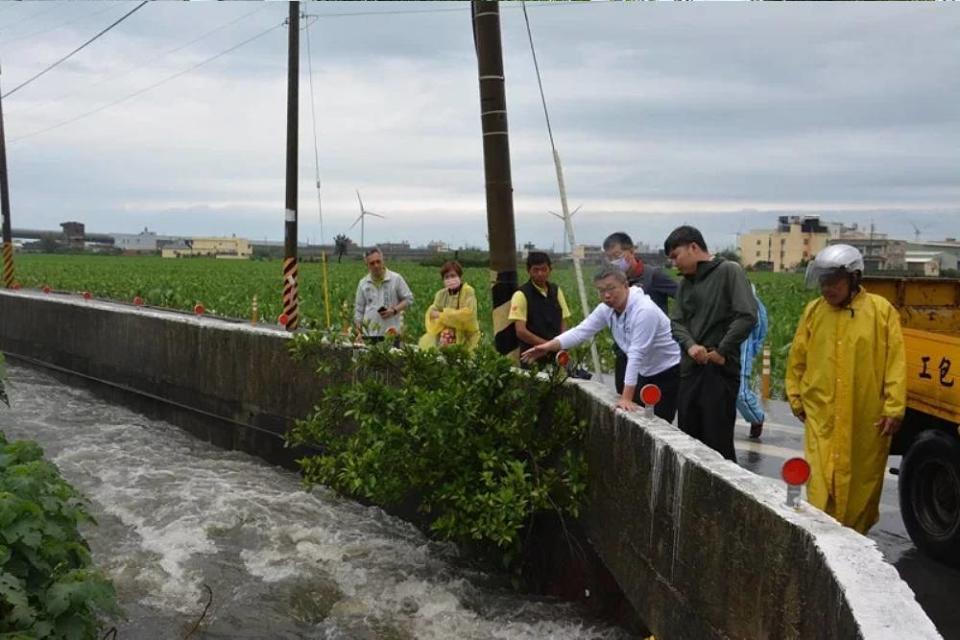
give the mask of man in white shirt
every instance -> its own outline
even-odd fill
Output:
[[[381,342],[387,334],[399,335],[402,330],[402,312],[412,304],[414,297],[403,277],[392,271],[386,269],[382,253],[379,248],[374,247],[366,251],[364,258],[369,272],[358,284],[355,300],[354,322],[358,334],[362,336],[365,342]]]
[[[628,355],[623,388],[617,407],[629,411],[638,409],[639,391],[645,384],[656,384],[661,390],[661,399],[654,409],[655,415],[671,423],[675,417],[679,377],[680,348],[672,336],[670,320],[642,289],[629,287],[624,272],[609,266],[600,270],[593,279],[602,301],[583,322],[546,343],[534,346],[521,354],[521,358],[528,361],[538,358],[548,352],[571,348],[589,339],[605,327],[610,327],[616,344]]]

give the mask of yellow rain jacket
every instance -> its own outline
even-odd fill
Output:
[[[431,306],[427,309],[424,320],[426,332],[419,341],[420,349],[437,348],[440,335],[445,329],[455,330],[456,344],[466,345],[469,349],[473,349],[479,343],[480,332],[477,314],[477,301],[475,291],[470,285],[463,283],[457,294],[450,294],[446,288],[438,291]],[[431,318],[431,313],[434,309],[440,312],[440,316],[435,320]]]
[[[891,438],[880,434],[874,424],[882,417],[903,418],[906,401],[906,371],[904,347],[898,313],[888,301],[861,288],[847,307],[838,310],[821,297],[808,303],[798,325],[791,349],[787,368],[786,391],[792,410],[805,412],[805,455],[812,468],[807,490],[808,502],[864,535],[879,518],[879,506]]]

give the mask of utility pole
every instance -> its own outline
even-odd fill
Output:
[[[572,223],[572,217],[579,208],[573,212],[569,210],[562,166],[553,136],[538,63],[525,2],[522,5],[535,69],[551,148],[556,172],[559,194],[561,200],[562,216],[553,214],[563,220],[565,231],[565,247],[569,243],[576,281],[584,319],[589,315],[590,309],[584,283],[582,270]],[[602,384],[603,378],[596,343],[591,341],[590,349],[593,368],[598,379]]]
[[[11,218],[9,198],[8,179],[8,171],[6,158],[5,137],[2,107],[2,100],[0,100],[0,213],[2,213],[2,285],[7,288],[12,288],[14,284],[14,269]]]
[[[289,1],[288,32],[288,88],[287,111],[285,226],[285,256],[283,264],[283,313],[285,328],[289,331],[295,330],[299,325],[298,306],[297,222],[298,134],[299,31],[300,15],[300,1]]]
[[[514,325],[508,321],[510,302],[517,285],[516,244],[504,77],[500,31],[499,7],[497,1],[473,0],[471,4],[475,45],[477,54],[480,97],[490,263],[491,291],[493,302],[493,325],[495,346],[499,353],[516,355],[517,343]]]

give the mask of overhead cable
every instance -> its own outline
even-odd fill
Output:
[[[60,103],[65,99],[75,95],[85,89],[91,89],[111,80],[121,78],[141,68],[150,62],[154,62],[188,47],[210,36],[215,33],[267,8],[267,3],[263,2],[255,9],[227,22],[221,24],[186,42],[180,44],[159,54],[142,58],[118,73],[110,74],[91,84],[65,93],[39,104],[33,104],[29,106],[31,112],[51,104]],[[18,109],[14,108],[11,113],[16,113]]]
[[[139,96],[166,83],[178,78],[227,54],[285,25],[285,22],[281,22],[219,53],[150,85],[118,99],[54,125],[11,139],[11,143],[45,133],[90,116]]]
[[[323,222],[321,192],[321,185],[319,165],[317,122],[315,107],[315,96],[313,80],[312,59],[312,54],[310,40],[310,24],[305,29],[307,46],[308,72],[312,121],[315,163],[315,173],[318,204],[318,211],[320,227],[320,244],[323,245],[325,241]]]
[[[95,35],[84,43],[69,53],[6,93],[1,97],[5,98],[16,92],[50,71],[89,45],[115,27],[135,12],[147,4],[147,0],[143,0],[141,3]]]
[[[108,4],[99,10],[92,13],[85,13],[81,15],[42,29],[3,40],[2,44],[7,45],[13,42],[41,35],[64,27],[82,20],[94,17],[117,7],[111,4]]]

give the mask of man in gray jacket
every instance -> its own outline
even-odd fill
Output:
[[[757,319],[757,307],[748,280],[739,265],[711,255],[701,233],[695,228],[687,225],[676,228],[665,240],[664,251],[675,264],[682,276],[671,318],[673,335],[681,347],[681,379],[678,397],[678,424],[683,431],[705,443],[729,460],[736,461],[733,439],[740,371],[740,345],[749,335]]]

